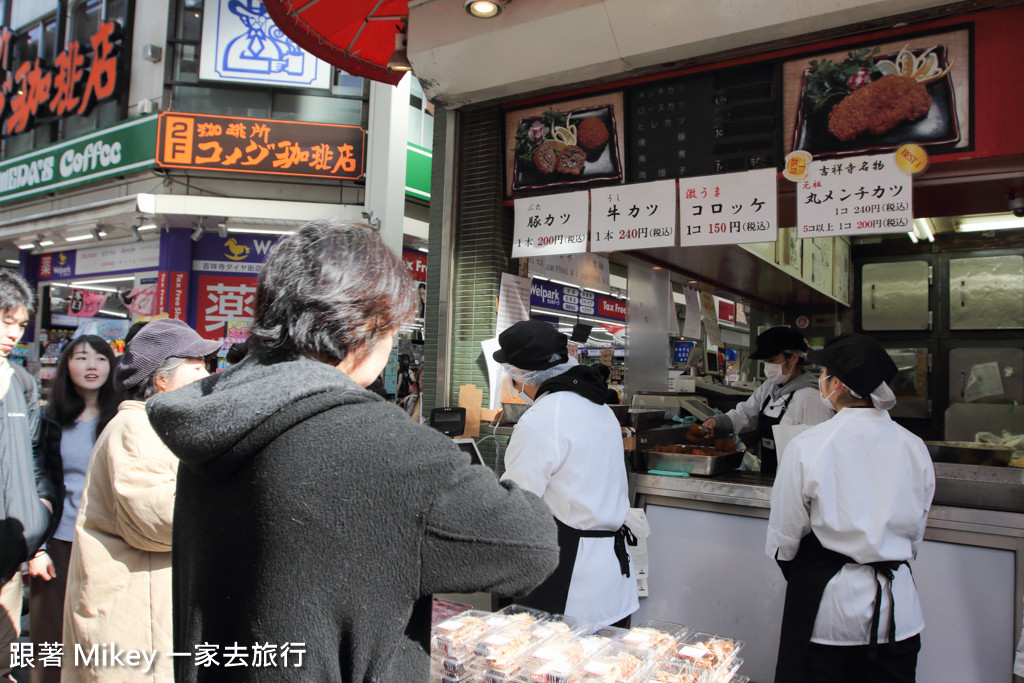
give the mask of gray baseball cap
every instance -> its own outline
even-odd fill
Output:
[[[192,358],[202,358],[217,352],[221,346],[221,341],[205,339],[185,323],[177,319],[163,318],[146,324],[130,341],[123,355],[119,358],[114,371],[114,388],[119,391],[124,391],[143,382],[168,359],[173,357]]]

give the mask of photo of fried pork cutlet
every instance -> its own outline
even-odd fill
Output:
[[[866,131],[879,136],[905,121],[913,121],[927,115],[933,103],[925,85],[912,78],[894,75],[887,75],[856,90],[838,103],[832,110],[829,119],[828,130],[840,140],[849,142]]]

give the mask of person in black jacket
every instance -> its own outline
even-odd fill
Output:
[[[175,681],[259,682],[425,681],[429,678],[432,593],[488,591],[502,595],[525,594],[555,569],[559,554],[554,523],[540,499],[475,464],[446,436],[412,421],[401,409],[366,389],[387,363],[396,331],[415,313],[415,295],[402,262],[370,226],[325,219],[309,223],[274,245],[259,277],[251,351],[238,365],[146,403],[150,419],[163,441],[180,458],[173,525],[174,651],[189,652],[199,642],[226,648],[238,644],[275,644],[276,663],[260,667],[197,667],[192,657],[175,658]]]
[[[115,354],[106,340],[96,335],[84,335],[74,339],[65,346],[57,365],[48,401],[42,415],[41,443],[48,476],[58,494],[44,549],[40,549],[28,563],[30,582],[30,633],[37,652],[41,651],[42,643],[63,643],[62,633],[65,590],[77,515],[87,469],[95,441],[116,412],[121,397],[113,386],[113,368],[116,362]],[[33,683],[60,683],[59,667],[37,667],[33,674]]]
[[[20,366],[9,361],[8,356],[23,335],[34,308],[35,298],[32,289],[24,279],[10,269],[0,269],[0,409],[0,536],[0,607],[0,678],[9,677],[11,670],[10,645],[19,637],[22,606],[22,584],[20,565],[34,554],[44,539],[57,497],[52,485],[47,478],[38,445],[39,433],[38,390],[34,379]]]

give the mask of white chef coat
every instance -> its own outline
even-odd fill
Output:
[[[773,486],[766,549],[768,556],[790,561],[796,554],[802,537],[813,531],[824,547],[847,556],[862,564],[847,564],[826,585],[810,641],[826,645],[868,645],[876,585],[875,571],[862,563],[909,560],[915,557],[924,533],[935,486],[933,464],[923,441],[891,420],[887,411],[854,407],[842,409],[833,418],[800,434],[788,444]],[[901,565],[892,583],[897,642],[923,631],[924,623],[916,588],[909,568]],[[878,642],[888,642],[889,600],[885,577],[879,576],[883,586]]]
[[[516,424],[506,452],[506,470],[501,480],[510,480],[541,498],[555,517],[565,525],[580,530],[618,530],[624,522],[629,508],[627,477],[620,426],[612,410],[606,405],[598,405],[572,392],[563,391],[541,396]],[[614,550],[614,538],[580,538],[564,614],[599,624],[611,624],[633,613],[639,607],[636,577],[623,577]]]
[[[834,413],[821,401],[817,380],[813,375],[805,371],[785,385],[779,385],[769,381],[763,382],[747,400],[721,415],[716,417],[717,428],[732,433],[741,433],[757,429],[759,415],[767,397],[772,397],[765,409],[765,414],[774,418],[786,407],[779,424],[786,425],[816,425],[828,420]]]

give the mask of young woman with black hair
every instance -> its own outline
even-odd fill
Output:
[[[116,412],[121,396],[113,389],[112,374],[115,356],[108,342],[99,336],[85,335],[72,340],[64,349],[57,366],[49,399],[42,416],[41,439],[48,476],[59,495],[48,533],[48,542],[28,563],[31,590],[30,609],[31,638],[37,652],[42,643],[61,643],[64,597],[76,518],[87,468],[95,440]],[[32,683],[60,681],[60,669],[56,667],[35,667],[32,671]]]

